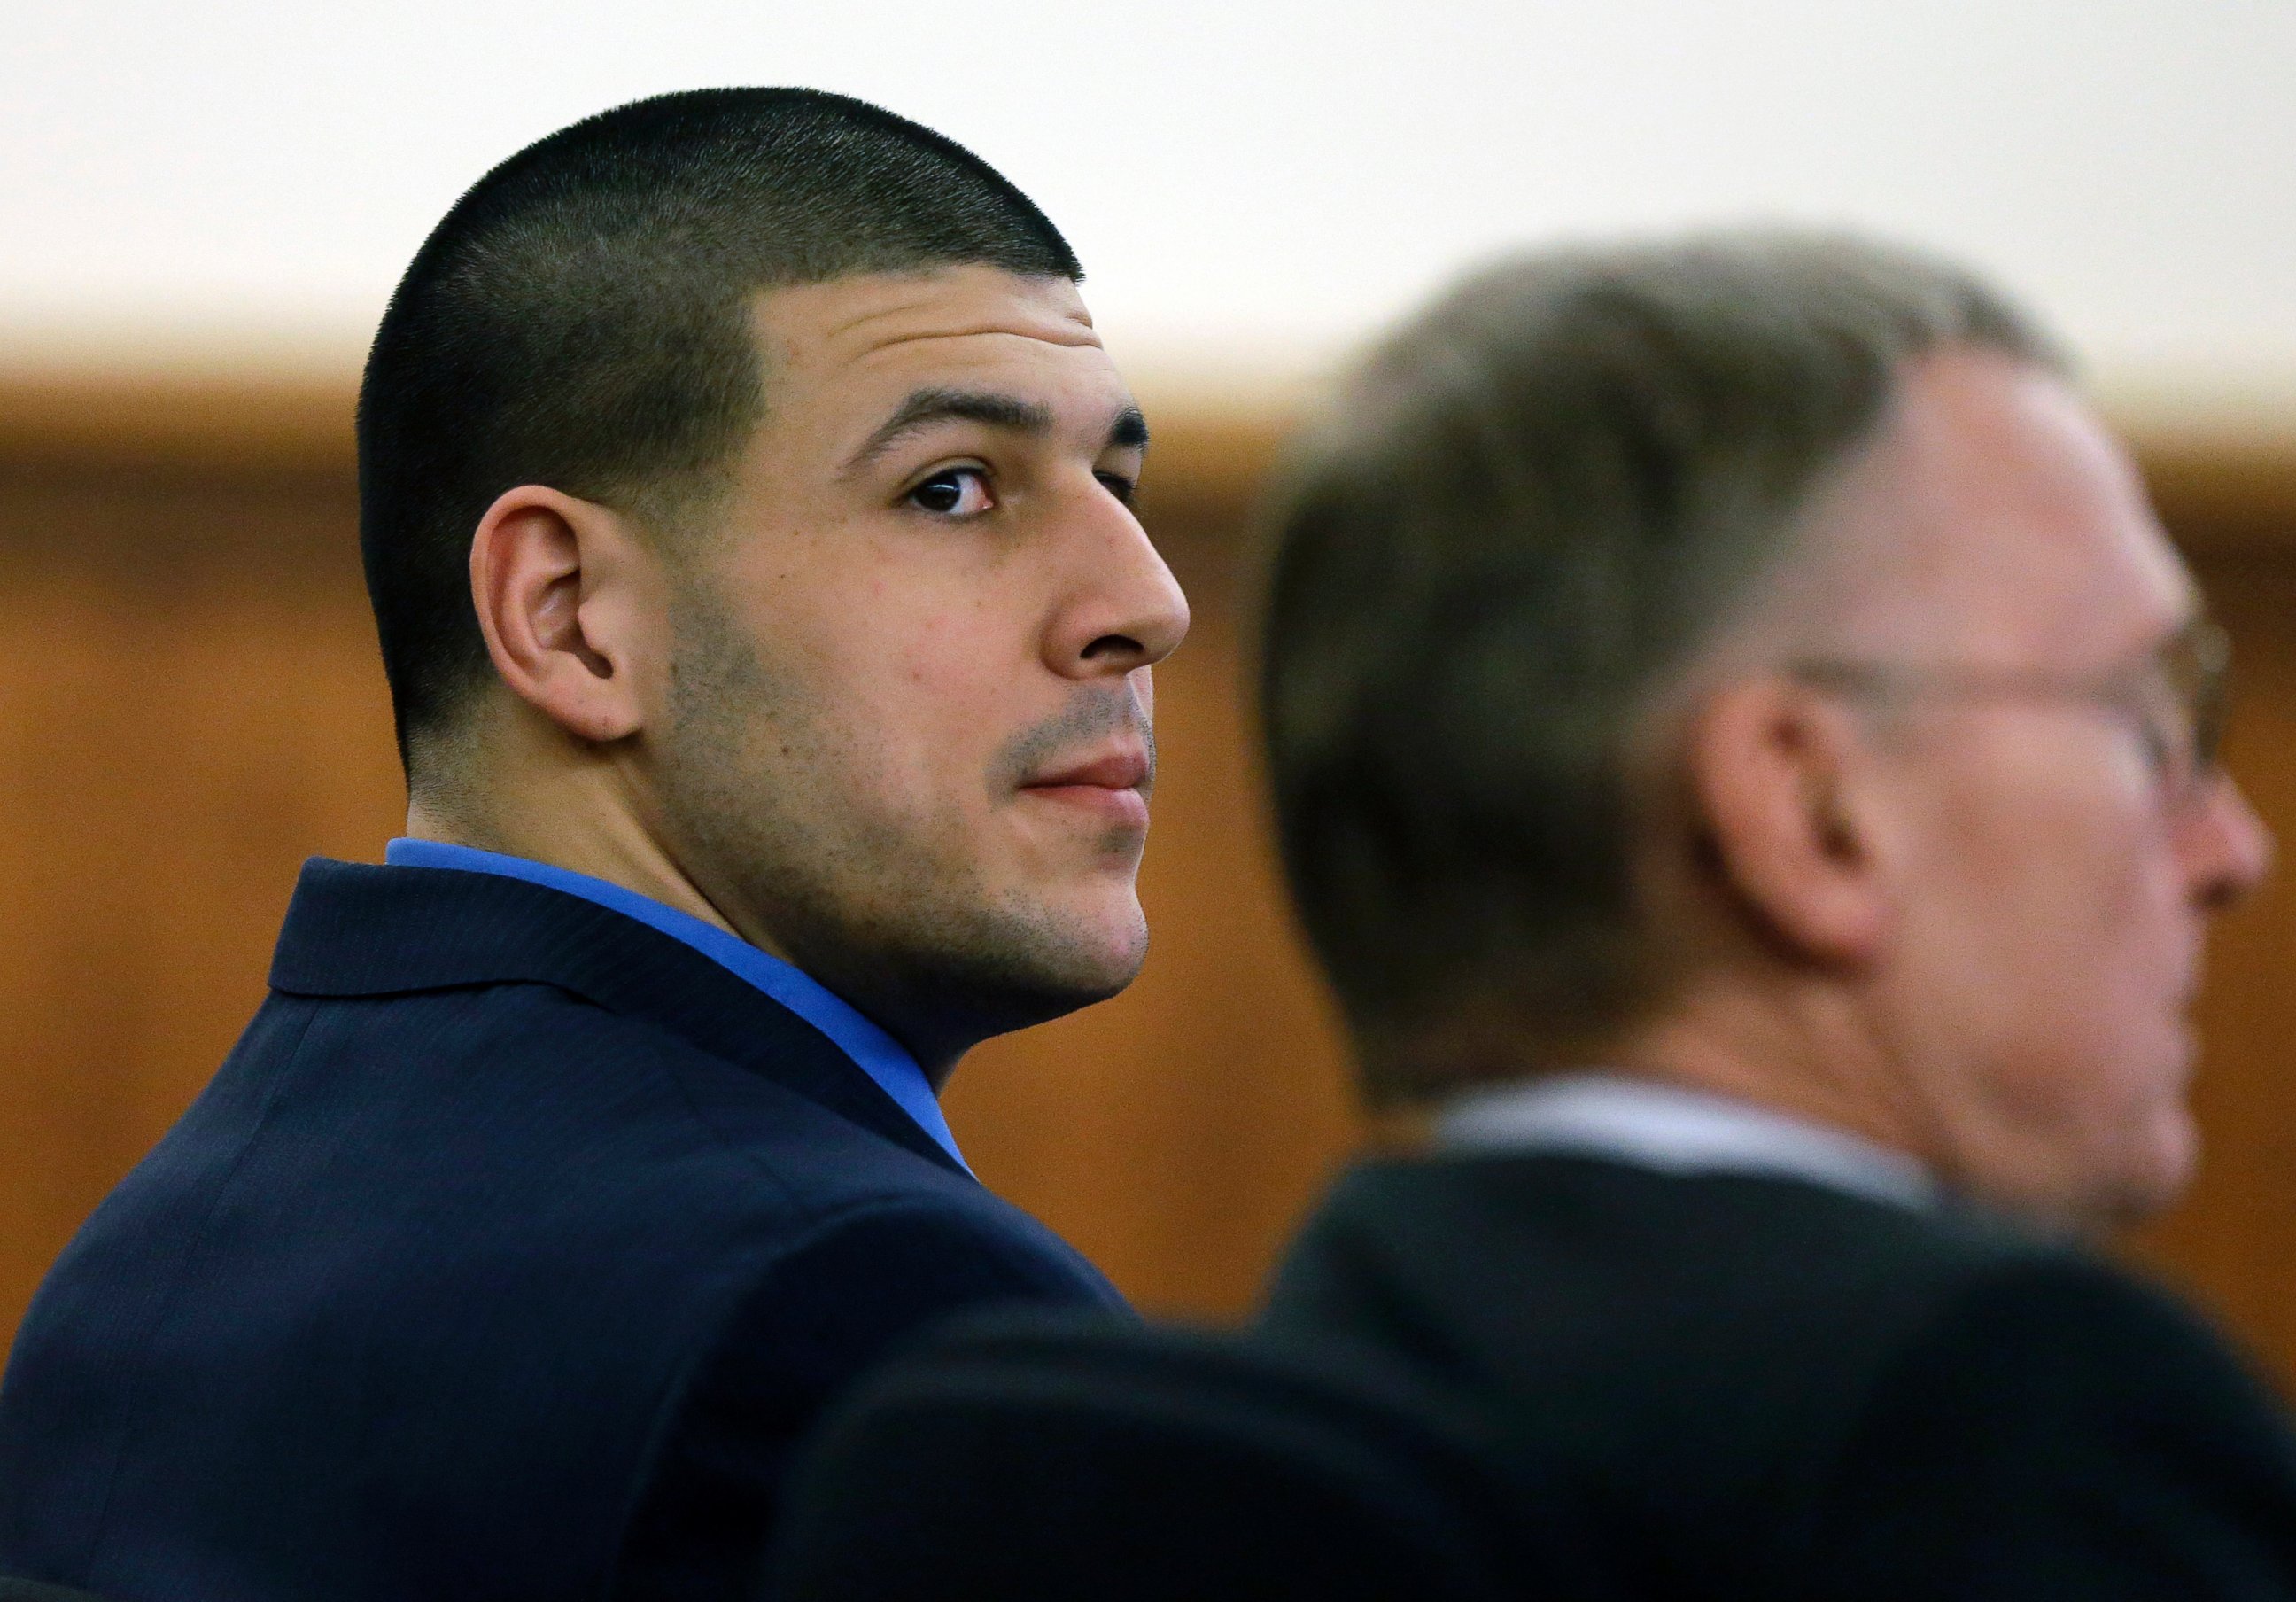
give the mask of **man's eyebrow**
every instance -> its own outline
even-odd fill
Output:
[[[1041,403],[996,391],[927,388],[913,391],[849,459],[841,471],[847,475],[861,470],[904,439],[946,421],[967,421],[1023,433],[1040,435],[1050,431],[1055,423],[1051,408]],[[1144,448],[1149,441],[1149,427],[1140,407],[1127,404],[1111,421],[1106,441],[1108,448]]]
[[[861,470],[902,440],[945,421],[965,421],[1023,433],[1040,434],[1050,431],[1054,423],[1053,411],[1044,404],[995,391],[926,388],[913,391],[869,437],[844,466],[845,474]]]

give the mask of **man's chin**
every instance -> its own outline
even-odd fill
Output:
[[[1144,933],[1136,941],[1072,951],[1068,961],[1045,965],[1037,993],[1045,1021],[1112,998],[1128,988],[1144,965],[1146,944]]]
[[[1135,901],[1130,908],[1092,916],[1046,911],[1013,920],[970,951],[948,954],[955,960],[947,977],[957,992],[969,991],[996,1034],[1047,1022],[1115,997],[1131,984],[1144,963],[1148,942],[1146,927]]]
[[[2092,1233],[2109,1234],[2133,1228],[2160,1218],[2183,1199],[2197,1173],[2201,1138],[2191,1113],[2180,1104],[2156,1115],[2093,1200],[2088,1220]]]

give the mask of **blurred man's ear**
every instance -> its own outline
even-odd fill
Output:
[[[1768,940],[1800,959],[1828,965],[1859,967],[1879,956],[1893,924],[1895,907],[1868,810],[1861,803],[1858,734],[1849,711],[1809,687],[1780,677],[1733,683],[1709,698],[1691,721],[1685,749],[1694,827],[1704,834],[1721,887]]]
[[[644,722],[644,668],[661,630],[652,557],[625,518],[608,508],[539,486],[521,486],[500,496],[477,526],[470,555],[472,599],[494,666],[509,690],[569,734],[590,743],[606,743],[636,734]]]

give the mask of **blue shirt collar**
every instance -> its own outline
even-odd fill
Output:
[[[611,882],[552,865],[462,845],[401,838],[389,842],[384,859],[388,865],[493,874],[545,886],[602,905],[679,941],[730,971],[812,1025],[836,1045],[960,1165],[967,1168],[925,1072],[909,1052],[877,1024],[799,969],[718,926]]]

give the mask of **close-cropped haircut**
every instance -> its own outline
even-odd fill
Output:
[[[1273,504],[1262,622],[1260,697],[1282,857],[1305,928],[1350,1019],[1374,1097],[1412,1100],[1522,1063],[1477,1062],[1471,1038],[1495,1029],[1533,1052],[1571,1049],[1628,1025],[1654,998],[1657,973],[1634,902],[1634,742],[1650,708],[1792,552],[1801,508],[1819,478],[1878,430],[1906,364],[1941,348],[1972,347],[2061,369],[2054,345],[2014,308],[1966,273],[1904,251],[1828,235],[1746,234],[1517,259],[1466,280],[1377,349],[1299,446]]]
[[[722,88],[668,94],[605,111],[544,138],[489,171],[455,204],[418,252],[390,302],[366,364],[357,415],[362,555],[409,780],[426,740],[448,728],[490,669],[469,592],[468,557],[476,523],[500,493],[528,482],[613,506],[657,527],[709,503],[767,402],[750,315],[759,292],[862,274],[983,263],[1027,276],[1082,277],[1078,259],[1051,222],[1011,183],[956,143],[876,107],[842,96],[791,88]]]

